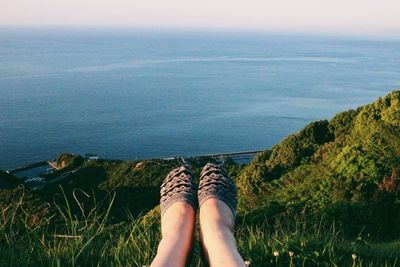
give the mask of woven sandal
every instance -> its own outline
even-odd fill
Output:
[[[160,194],[161,196],[160,201],[161,217],[169,207],[173,204],[177,202],[184,202],[192,206],[196,211],[197,205],[196,188],[194,184],[194,180],[190,170],[186,166],[182,166],[172,170],[167,176],[161,185]]]
[[[232,212],[234,217],[236,216],[237,202],[237,190],[235,185],[233,181],[222,167],[216,164],[208,163],[203,169],[201,173],[199,187],[198,191],[198,195],[199,207],[207,200],[211,198],[216,198],[223,202],[229,207]]]

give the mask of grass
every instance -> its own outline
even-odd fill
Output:
[[[24,209],[24,198],[23,194],[16,202],[0,209],[0,266],[149,266],[156,253],[157,247],[160,237],[158,210],[153,210],[147,215],[136,218],[129,216],[127,221],[113,224],[111,217],[115,195],[110,195],[90,209],[85,208],[75,197],[79,212],[73,212],[71,207],[74,203],[69,202],[64,194],[63,202],[53,205],[54,212],[43,212],[39,213]],[[377,244],[365,240],[360,237],[354,240],[346,240],[341,237],[341,233],[332,222],[329,227],[323,227],[324,223],[309,226],[300,220],[290,221],[282,217],[272,225],[247,225],[244,221],[237,226],[236,234],[239,250],[245,259],[251,262],[251,266],[379,266],[385,266],[390,267],[399,266],[398,261],[400,253],[400,242],[396,242]],[[201,254],[197,236],[193,248],[193,254],[191,260],[191,266],[206,266]],[[293,257],[289,256],[289,252],[293,252]],[[356,259],[351,258],[356,253]]]

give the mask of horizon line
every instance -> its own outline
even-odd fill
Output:
[[[219,27],[199,27],[195,26],[187,27],[165,26],[149,26],[127,25],[66,25],[60,24],[56,25],[38,24],[0,24],[0,29],[58,29],[85,30],[108,30],[112,29],[121,30],[144,31],[153,32],[167,32],[190,33],[226,33],[257,34],[266,35],[270,34],[274,35],[293,36],[335,37],[357,39],[400,40],[400,33],[380,32],[367,32],[335,31],[310,30],[288,29],[265,29],[243,28]]]

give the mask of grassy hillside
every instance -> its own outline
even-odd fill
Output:
[[[272,148],[272,152],[259,155],[250,165],[245,168],[237,179],[240,201],[239,209],[242,215],[246,215],[249,220],[262,220],[280,213],[294,216],[301,214],[309,218],[325,216],[340,223],[347,235],[354,236],[361,232],[380,239],[387,238],[398,238],[400,233],[400,215],[397,211],[400,207],[400,189],[399,180],[400,158],[400,91],[394,91],[385,97],[363,107],[338,114],[331,120],[312,123],[296,134],[290,136]]]
[[[311,123],[298,133],[289,136],[270,150],[263,151],[247,166],[239,166],[227,158],[225,166],[236,181],[239,191],[239,213],[236,234],[240,251],[246,260],[250,260],[253,266],[397,266],[400,253],[400,184],[399,180],[400,160],[400,91],[395,91],[371,104],[338,114],[329,121],[320,121]],[[180,164],[179,160],[125,161],[100,160],[83,162],[80,157],[63,154],[59,163],[76,170],[64,179],[48,186],[43,191],[31,192],[18,185],[18,180],[7,174],[0,172],[0,216],[0,266],[139,266],[148,265],[155,254],[159,236],[159,214],[157,206],[159,199],[159,187],[163,179],[170,170]],[[204,261],[200,255],[198,242],[195,242],[192,266],[204,266]],[[197,177],[202,167],[210,158],[188,161]],[[274,257],[273,252],[278,252],[280,256]],[[289,251],[295,252],[290,258]],[[54,173],[48,180],[54,179]],[[354,260],[352,254],[358,255]]]

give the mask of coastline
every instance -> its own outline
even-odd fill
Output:
[[[188,159],[196,159],[207,158],[222,159],[228,157],[236,162],[248,162],[252,160],[257,154],[266,150],[255,150],[253,151],[244,151],[225,153],[216,153],[199,155],[189,156],[190,157],[183,156],[167,157],[155,158],[137,159],[133,159],[135,160],[141,161],[164,160]],[[11,174],[15,174],[39,167],[47,165],[52,168],[54,168],[54,164],[50,164],[56,160],[54,159],[48,159],[50,160],[45,160],[29,164],[12,169],[8,169],[4,172]],[[116,160],[109,158],[102,158],[102,160]],[[126,160],[117,160],[120,161],[127,161],[132,159],[128,159]]]

